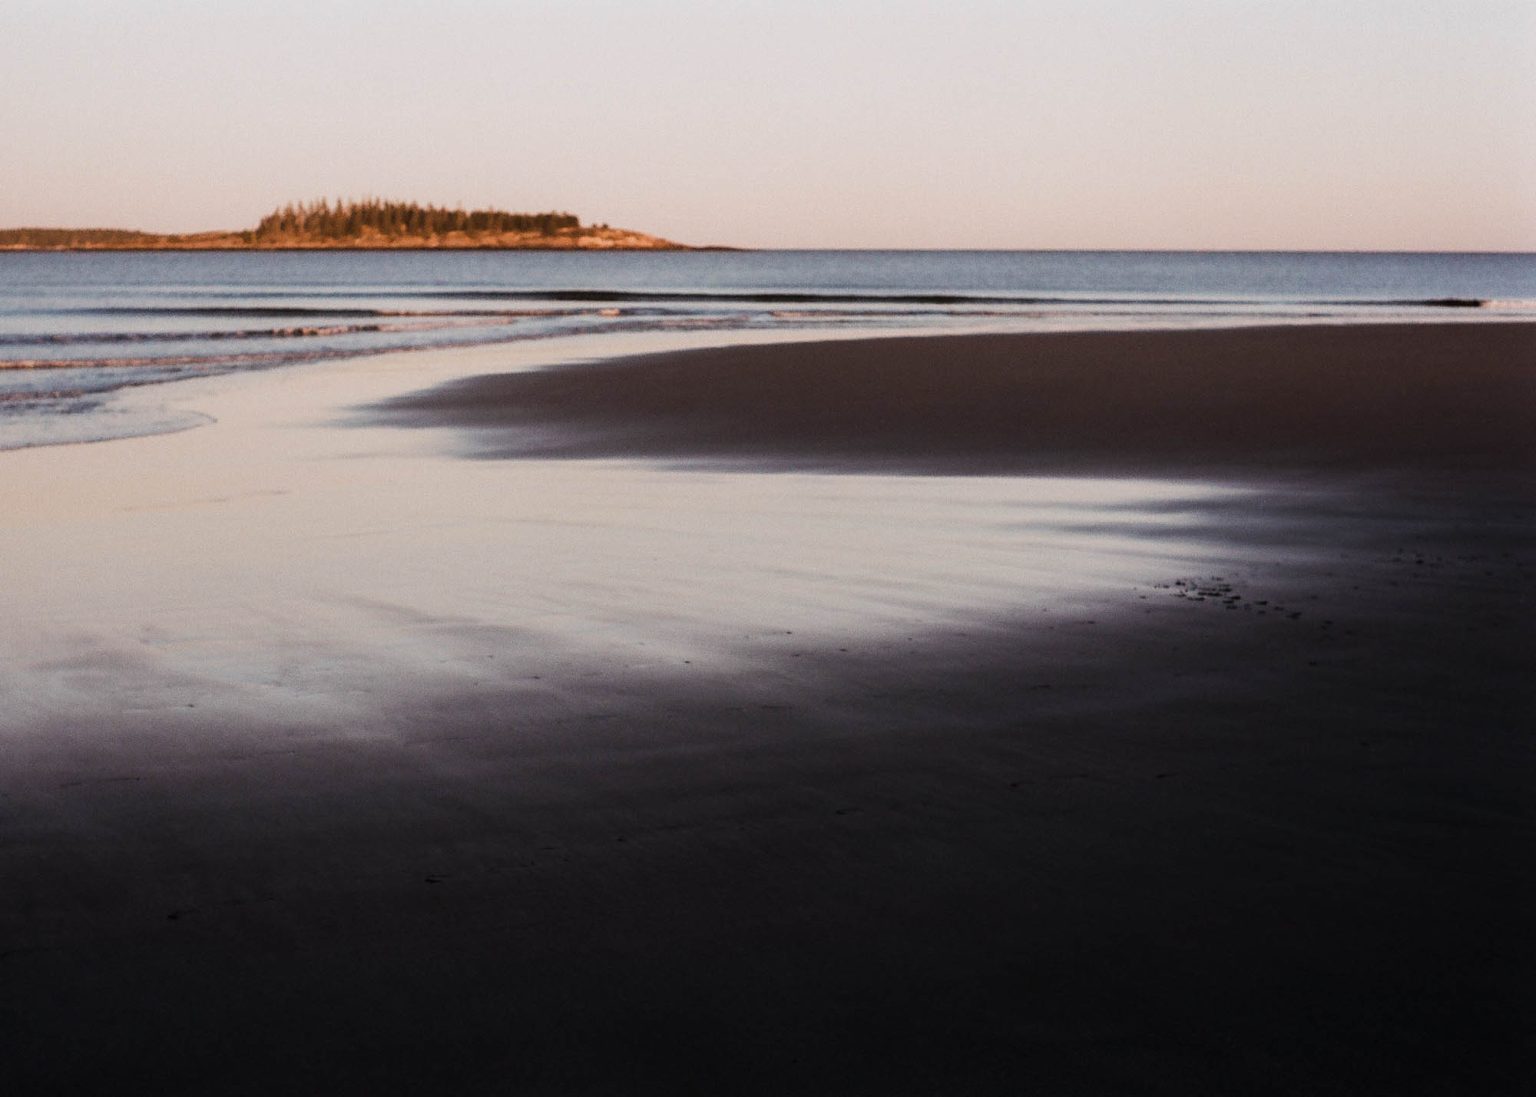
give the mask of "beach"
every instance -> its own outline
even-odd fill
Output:
[[[0,547],[7,597],[0,637],[0,1052],[20,1091],[81,1092],[138,1081],[164,1093],[383,1092],[631,1093],[1520,1093],[1533,1082],[1535,836],[1531,601],[1536,498],[1536,324],[1430,323],[803,341],[716,347],[717,335],[614,336],[326,362],[129,393],[208,421],[183,433],[0,453]]]

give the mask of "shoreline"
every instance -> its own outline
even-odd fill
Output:
[[[654,244],[571,243],[567,242],[504,244],[399,244],[389,243],[365,244],[353,242],[332,244],[328,243],[259,245],[253,244],[116,245],[40,246],[0,245],[0,253],[71,252],[283,252],[338,251],[372,252],[383,251],[603,251],[737,251],[752,250],[721,245],[697,246],[666,241]]]
[[[680,250],[707,251],[841,252],[882,254],[909,253],[1043,254],[1150,255],[1239,255],[1418,256],[1473,256],[1528,257],[1536,252],[1520,250],[1382,249],[1264,249],[1070,248],[814,248],[807,247],[769,248],[729,245],[677,245]],[[184,247],[87,245],[63,248],[26,245],[0,245],[0,251],[105,250],[190,250]],[[414,248],[413,250],[442,250],[433,248]],[[374,250],[365,246],[351,250]]]
[[[1350,335],[1347,328],[765,344],[602,359],[622,338],[355,359],[162,389],[218,421],[182,434],[0,453],[0,544],[10,588],[0,643],[0,878],[0,1045],[18,1092],[88,1090],[145,1078],[164,1093],[418,1090],[566,1094],[638,1089],[876,1093],[1519,1093],[1531,1080],[1536,755],[1529,744],[1536,512],[1527,355],[1485,361],[1510,333],[1417,326]],[[1173,451],[1123,427],[1170,403],[1156,385],[1117,386],[1152,346],[1175,347],[1188,377],[1225,377],[1232,346],[1283,347],[1261,388],[1235,386],[1249,419],[1234,433],[1193,407]],[[977,428],[1020,407],[1002,366],[1026,339],[1053,350],[1026,377],[1089,361],[1086,386],[1031,389],[1076,449]],[[1385,356],[1322,408],[1282,357],[1329,346]],[[806,466],[794,457],[873,405],[889,414]],[[1488,384],[1459,398],[1437,385],[1435,363],[1462,359]],[[1371,388],[1412,350],[1420,382],[1374,403]],[[989,393],[981,419],[961,414],[945,384]],[[1278,436],[1311,440],[1300,461],[1269,461]],[[1341,433],[1330,416],[1359,408],[1375,429]],[[893,428],[926,462],[892,462]],[[842,362],[846,386],[798,386]]]

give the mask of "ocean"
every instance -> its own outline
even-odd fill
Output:
[[[591,332],[699,331],[842,335],[1203,327],[1253,324],[1536,320],[1536,255],[1440,253],[773,251],[732,252],[316,251],[312,252],[0,252],[0,449],[91,441],[181,428],[186,422],[114,399],[122,389],[220,373],[387,352],[553,338]]]

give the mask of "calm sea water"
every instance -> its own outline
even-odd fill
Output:
[[[0,253],[0,448],[88,440],[169,429],[177,425],[114,407],[113,393],[128,386],[171,382],[184,377],[386,351],[550,338],[583,332],[664,330],[881,332],[1186,327],[1260,323],[1536,319],[1536,256],[1504,254],[980,252],[723,252],[595,253],[427,252],[179,252]]]

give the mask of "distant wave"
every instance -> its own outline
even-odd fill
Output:
[[[380,322],[360,324],[333,324],[230,330],[139,332],[30,333],[0,336],[0,347],[55,346],[88,346],[98,344],[128,344],[313,338],[429,331],[482,325],[455,320],[471,320],[465,313],[416,314],[422,318],[414,322]],[[474,317],[483,323],[486,318]],[[494,319],[503,314],[493,314]]]
[[[1469,308],[1484,307],[1489,303],[1485,300],[1474,298],[1433,298],[1420,301],[1406,301],[1401,303],[1411,305],[1415,304],[1434,307]],[[1371,302],[1361,302],[1367,305]]]
[[[79,315],[178,316],[219,316],[261,318],[305,317],[365,318],[382,315],[381,311],[375,309],[273,306],[169,306],[142,305],[138,306],[99,306],[44,310],[56,314]]]
[[[1342,299],[1310,298],[1257,300],[1243,297],[1222,297],[1015,295],[948,293],[800,292],[792,291],[640,291],[613,289],[509,290],[428,291],[410,296],[484,300],[528,300],[603,303],[646,302],[776,304],[810,304],[1052,306],[1212,306],[1275,305],[1361,307],[1481,307],[1488,303],[1480,298],[1454,298]]]
[[[447,323],[420,325],[371,324],[354,326],[341,331],[324,328],[291,329],[292,336],[313,336],[313,340],[299,338],[292,349],[265,351],[227,351],[198,354],[153,354],[50,358],[43,357],[9,358],[0,355],[0,371],[93,369],[100,368],[128,371],[163,369],[182,371],[220,372],[242,368],[258,368],[397,352],[446,349],[552,338],[582,330],[582,321],[600,316],[606,322],[601,329],[608,332],[710,329],[732,326],[728,318],[681,316],[613,316],[604,311],[553,314],[556,319],[568,319],[573,323],[545,330],[530,330],[513,324],[470,325]],[[97,342],[122,346],[181,339],[193,342],[209,336],[190,333],[152,334],[108,333],[103,336],[78,337],[86,345]],[[397,336],[355,345],[334,345],[328,338],[350,334]],[[274,338],[274,331],[214,333],[213,338]],[[420,336],[443,331],[463,333],[421,341],[402,339],[398,336]]]
[[[38,310],[49,315],[98,315],[163,317],[172,316],[250,318],[254,319],[319,318],[348,319],[455,316],[496,317],[559,315],[563,310],[517,310],[505,309],[485,310],[408,310],[350,307],[296,306],[230,306],[214,305],[177,306],[138,305],[134,306],[99,306]],[[463,295],[434,293],[417,294],[380,293],[372,296],[446,297]]]
[[[402,290],[370,290],[362,287],[352,295],[376,298],[408,298],[417,300],[535,302],[578,304],[677,304],[927,306],[1059,307],[1066,306],[1244,307],[1430,307],[1435,308],[1536,307],[1536,302],[1465,297],[1403,298],[1272,298],[1193,296],[1026,294],[845,292],[670,290],[634,290],[614,288]],[[481,309],[405,310],[348,306],[132,305],[42,310],[65,315],[196,316],[240,318],[308,318],[361,319],[380,317],[449,315],[455,316],[550,315],[560,310]]]
[[[336,357],[355,356],[373,351],[330,351],[317,349],[302,354],[277,352],[215,355],[174,355],[103,357],[84,359],[0,359],[0,370],[92,369],[98,368],[136,369],[200,367],[211,371],[246,366],[275,365]]]

